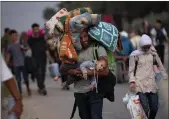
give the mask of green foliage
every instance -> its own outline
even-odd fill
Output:
[[[64,8],[65,8],[69,11],[76,8],[81,7],[90,7],[93,11],[94,13],[107,14],[119,14],[123,15],[125,14],[131,20],[138,17],[143,17],[148,14],[152,12],[159,13],[163,11],[164,10],[169,10],[169,3],[164,1],[154,1],[156,2],[146,1],[127,1],[94,1],[88,2],[90,1],[74,2],[70,1],[68,2],[62,1],[64,2],[60,2],[57,7],[59,7],[59,9]]]

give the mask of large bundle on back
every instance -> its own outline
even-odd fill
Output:
[[[48,30],[48,34],[53,35],[57,41],[59,45],[58,44],[58,49],[60,58],[63,62],[71,64],[77,61],[78,60],[78,56],[77,52],[81,50],[80,38],[80,34],[85,28],[89,28],[88,33],[94,40],[102,44],[107,50],[109,52],[115,51],[118,43],[119,42],[118,37],[118,31],[116,27],[114,25],[104,22],[101,21],[101,15],[99,14],[93,14],[91,9],[89,8],[80,8],[73,10],[69,12],[64,8],[55,15],[47,22],[46,21],[46,26]]]

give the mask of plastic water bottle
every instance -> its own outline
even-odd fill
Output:
[[[8,104],[8,111],[11,110],[15,103],[14,99],[12,98],[10,98]],[[8,115],[8,119],[18,119],[15,113],[13,112],[9,114]]]
[[[162,73],[160,72],[157,66],[158,65],[154,65],[154,69],[156,81],[159,81],[163,79]]]

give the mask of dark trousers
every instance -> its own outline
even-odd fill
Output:
[[[144,110],[146,115],[147,115],[148,119],[155,119],[158,109],[158,94],[156,93],[138,93],[140,100],[142,106]]]
[[[29,82],[28,77],[28,73],[25,66],[15,66],[14,69],[17,82],[20,93],[22,93],[22,88],[21,77],[21,73],[23,77],[26,85],[27,89],[29,89]]]
[[[37,84],[39,89],[45,89],[45,83],[46,69],[46,62],[45,61],[43,62],[37,62],[36,60],[36,67],[35,76],[37,80]]]
[[[101,94],[95,93],[95,91],[89,91],[91,92],[83,93],[76,93],[74,94],[77,106],[78,106],[79,111],[79,115],[81,119],[103,119],[102,116],[103,100],[103,95]]]
[[[165,50],[165,46],[163,45],[158,45],[154,48],[156,49],[158,54],[160,58],[162,63],[164,64],[164,58]]]

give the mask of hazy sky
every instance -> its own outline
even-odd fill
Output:
[[[2,36],[5,27],[8,27],[12,29],[16,29],[19,32],[26,31],[31,28],[32,23],[36,23],[35,22],[40,24],[40,27],[43,27],[44,24],[43,13],[42,13],[44,8],[47,7],[52,7],[57,9],[56,4],[59,2],[1,2],[1,34]]]

